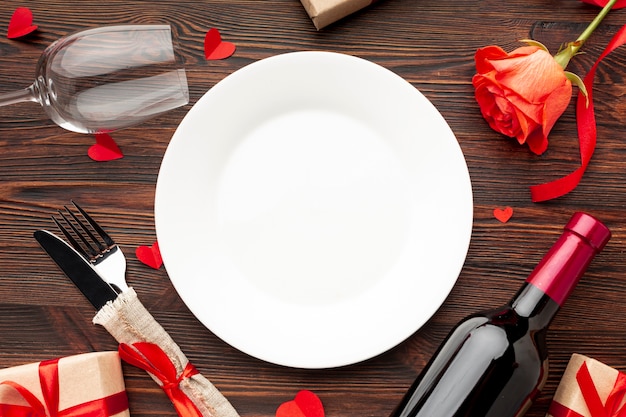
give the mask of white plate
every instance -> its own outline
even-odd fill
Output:
[[[360,58],[329,52],[295,52],[261,60],[233,73],[217,84],[194,105],[174,134],[163,159],[156,190],[155,214],[157,235],[165,266],[177,291],[195,316],[220,338],[240,350],[270,363],[303,368],[322,368],[342,366],[371,358],[397,345],[421,327],[441,305],[455,283],[464,262],[471,236],[473,208],[471,184],[463,154],[450,128],[432,104],[410,84],[387,69]]]

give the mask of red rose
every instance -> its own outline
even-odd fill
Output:
[[[538,46],[523,46],[508,54],[499,46],[489,46],[478,50],[475,55],[475,60],[477,72],[472,81],[475,88],[475,96],[483,116],[489,124],[491,128],[507,136],[516,138],[520,144],[527,143],[531,151],[537,154],[542,154],[548,146],[548,135],[552,128],[569,104],[572,94],[572,85],[564,70],[547,51]]]

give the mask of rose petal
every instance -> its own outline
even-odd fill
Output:
[[[122,158],[124,155],[114,140],[108,133],[95,134],[96,140],[96,144],[92,145],[88,150],[88,156],[92,159],[99,162],[111,161]]]
[[[9,39],[13,39],[21,37],[31,33],[39,27],[33,24],[33,17],[32,13],[30,9],[26,7],[18,7],[14,12],[9,23],[7,32],[7,36]]]
[[[138,246],[135,252],[138,260],[148,266],[154,269],[158,269],[162,266],[163,262],[158,244],[158,241],[155,241],[152,246]]]
[[[509,221],[513,214],[513,208],[508,206],[507,207],[501,208],[496,208],[493,210],[493,214],[496,219],[503,223],[505,223]]]
[[[505,57],[508,55],[503,49],[497,46],[488,46],[477,50],[475,56],[475,60],[477,71],[480,74],[488,72],[493,69],[493,67],[490,62],[491,60],[498,59]]]
[[[230,42],[226,42],[222,40],[219,30],[215,28],[211,28],[206,34],[204,43],[205,57],[208,60],[218,60],[230,57],[235,52],[236,48],[234,44]]]
[[[306,390],[303,390],[298,392],[294,399],[284,403],[279,406],[276,412],[276,417],[324,417],[325,414],[322,402],[317,395],[310,391]]]

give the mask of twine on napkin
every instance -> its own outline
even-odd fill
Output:
[[[101,325],[120,343],[130,345],[140,342],[145,342],[158,345],[168,357],[180,376],[189,366],[189,361],[180,348],[140,302],[133,288],[128,290],[121,294],[113,301],[106,304],[96,315],[93,319],[93,323]],[[186,394],[205,417],[239,417],[238,413],[229,402],[210,381],[199,373],[196,373],[180,380],[180,390]],[[156,375],[148,373],[160,386],[162,382]]]
[[[189,362],[182,373],[178,373],[173,363],[161,348],[156,344],[144,342],[138,342],[131,345],[121,343],[119,346],[119,354],[122,359],[128,363],[146,371],[152,376],[157,378],[159,384],[163,390],[172,402],[177,412],[180,417],[202,417],[202,413],[195,405],[189,396],[184,393],[181,388],[181,383],[185,380],[199,373],[197,369]]]

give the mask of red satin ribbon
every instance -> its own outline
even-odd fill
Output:
[[[58,359],[40,362],[39,367],[39,378],[45,405],[29,390],[16,382],[10,381],[1,382],[0,385],[14,388],[29,405],[0,404],[0,417],[109,417],[128,409],[128,400],[125,390],[109,396],[73,406],[64,410],[59,410],[59,401],[60,389],[59,384]]]
[[[581,0],[585,3],[591,4],[602,7],[606,5],[608,2],[608,0]],[[626,7],[626,0],[618,0],[612,8],[615,9]]]
[[[183,380],[199,373],[195,367],[189,362],[180,375],[177,375],[177,371],[175,366],[167,355],[158,345],[144,342],[138,342],[131,345],[121,343],[118,350],[121,358],[128,363],[146,371],[155,376],[161,383],[161,387],[171,400],[179,416],[184,417],[202,417],[202,414],[190,398],[180,389],[180,384]]]
[[[576,106],[577,124],[581,162],[581,166],[571,173],[559,179],[546,183],[530,187],[532,202],[540,202],[550,200],[565,195],[577,187],[590,161],[595,149],[597,133],[593,101],[593,82],[596,70],[601,61],[616,48],[626,43],[626,25],[620,29],[594,64],[585,78],[584,81],[588,94],[588,106],[586,97],[581,93],[578,94]]]
[[[575,376],[588,409],[590,413],[589,417],[626,417],[626,405],[622,405],[626,392],[626,375],[620,372],[616,380],[613,388],[604,404],[597,391],[587,366],[584,362]],[[554,417],[586,417],[578,413],[555,401],[553,401],[548,412]]]

